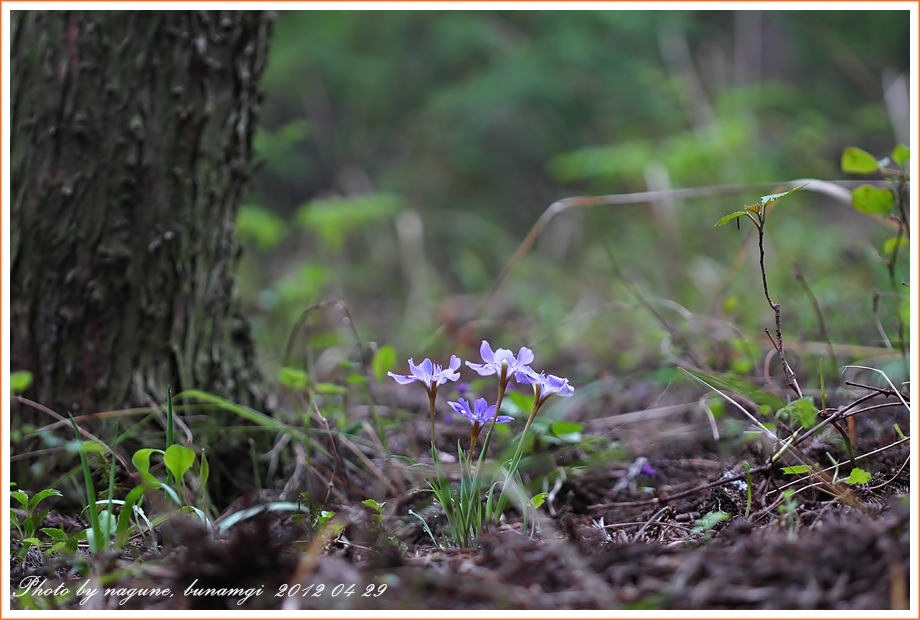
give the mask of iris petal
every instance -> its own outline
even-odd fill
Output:
[[[483,360],[486,364],[490,364],[494,363],[494,354],[490,345],[486,340],[483,340],[481,345],[480,352]]]
[[[409,375],[400,375],[390,372],[386,373],[395,380],[399,385],[405,385],[417,381],[417,378]]]
[[[526,366],[534,361],[534,355],[531,349],[526,347],[522,347],[519,351],[517,359],[517,363],[522,366]]]

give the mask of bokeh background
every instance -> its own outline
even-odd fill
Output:
[[[263,162],[237,222],[244,249],[239,287],[268,376],[277,376],[292,327],[307,307],[324,299],[345,301],[362,340],[395,346],[401,358],[474,351],[484,336],[498,346],[533,345],[542,361],[581,382],[598,376],[659,370],[675,358],[674,334],[690,343],[701,362],[715,369],[757,374],[768,347],[762,330],[774,321],[763,295],[751,225],[713,227],[720,216],[757,201],[769,188],[727,196],[570,210],[554,217],[469,333],[461,332],[527,233],[550,203],[565,197],[695,187],[781,182],[801,178],[857,181],[840,170],[841,152],[854,145],[882,158],[899,142],[909,145],[909,12],[901,11],[335,11],[278,13],[255,149]],[[779,203],[767,220],[766,261],[772,296],[782,304],[785,335],[806,375],[827,352],[814,302],[818,302],[841,363],[885,352],[885,336],[897,346],[896,319],[910,320],[907,298],[892,287],[883,248],[895,229],[819,193],[800,192]],[[354,338],[336,308],[309,317],[311,369],[321,380],[335,376],[337,362],[354,355]],[[897,282],[910,280],[906,250],[897,265]],[[797,266],[815,297],[793,276]]]

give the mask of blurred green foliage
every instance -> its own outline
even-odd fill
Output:
[[[469,319],[529,229],[551,203],[566,196],[714,185],[780,182],[796,178],[856,179],[840,171],[841,153],[856,144],[875,162],[901,141],[899,109],[884,94],[909,67],[909,13],[901,11],[474,11],[333,11],[279,12],[264,84],[265,97],[254,149],[265,161],[237,225],[247,250],[241,269],[241,292],[267,364],[278,366],[289,330],[307,305],[327,298],[348,303],[362,338],[394,344],[402,358],[425,344],[450,350],[450,336]],[[657,366],[671,336],[634,296],[635,286],[687,340],[705,344],[713,364],[753,370],[746,333],[756,338],[773,318],[763,299],[750,235],[711,223],[770,192],[752,189],[751,194],[570,211],[557,216],[503,287],[471,341],[492,329],[508,334],[509,345],[541,342],[541,351],[569,362],[599,362],[621,371]],[[791,339],[819,340],[819,326],[808,298],[791,274],[797,264],[822,306],[833,341],[878,345],[871,300],[873,290],[887,291],[891,228],[827,198],[803,192],[774,209],[768,229],[770,289],[783,305],[785,330]],[[340,317],[329,315],[311,331],[341,333],[325,343],[350,356]],[[882,301],[878,317],[886,326],[905,310],[906,296]],[[903,280],[909,279],[907,251],[896,266]],[[608,243],[631,286],[612,269]],[[440,325],[446,325],[445,338],[428,340]],[[595,374],[598,364],[587,364],[580,372]]]

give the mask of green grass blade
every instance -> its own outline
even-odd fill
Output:
[[[93,532],[99,533],[101,531],[100,527],[99,514],[95,501],[95,490],[89,465],[88,460],[84,451],[80,449],[80,454],[81,464],[83,472],[90,519],[90,524]],[[97,554],[106,549],[107,540],[103,537],[96,535],[90,541],[91,550],[93,554]],[[68,414],[78,442],[83,442],[80,433],[72,414]]]

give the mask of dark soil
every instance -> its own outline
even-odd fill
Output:
[[[411,492],[425,482],[419,471],[359,443],[368,460],[359,464],[342,437],[325,439],[342,463],[319,456],[289,464],[285,479],[298,484],[252,496],[225,510],[225,515],[261,501],[288,499],[305,490],[344,527],[336,533],[286,512],[266,512],[214,537],[192,519],[175,516],[158,527],[160,546],[154,550],[138,539],[123,553],[99,559],[33,552],[11,560],[11,582],[16,589],[28,578],[47,579],[43,587],[68,586],[71,594],[43,604],[56,608],[105,609],[466,609],[905,609],[910,596],[909,479],[909,444],[900,441],[893,424],[910,435],[909,414],[892,393],[880,393],[858,406],[890,405],[857,415],[855,463],[873,475],[867,484],[846,484],[850,464],[837,430],[830,426],[785,451],[789,457],[831,469],[825,478],[784,474],[785,459],[769,467],[770,448],[742,436],[748,418],[727,414],[717,422],[718,440],[708,417],[692,406],[644,407],[647,416],[628,413],[635,402],[607,403],[604,412],[570,409],[567,419],[585,422],[584,438],[573,443],[546,443],[524,462],[531,493],[549,492],[536,523],[531,518],[524,532],[521,516],[512,509],[498,526],[487,527],[474,549],[460,549],[450,543],[442,512],[427,493]],[[424,461],[429,419],[420,415],[392,428],[387,437],[391,451]],[[438,423],[438,448],[446,455],[455,454],[457,442],[470,441],[465,426]],[[380,400],[410,411],[424,410],[424,394],[398,388]],[[79,516],[51,514],[44,525],[74,531],[86,526]],[[362,500],[371,497],[385,503],[383,524],[378,525]],[[116,589],[81,601],[73,592],[88,581],[91,587]],[[410,509],[425,519],[440,542],[437,547]],[[725,520],[704,523],[704,516],[724,512]],[[840,463],[837,481],[828,454]],[[743,462],[750,466],[750,500]],[[821,414],[826,417],[849,403],[843,402]],[[797,491],[793,498],[782,497],[785,488]],[[13,607],[27,606],[14,594]]]

